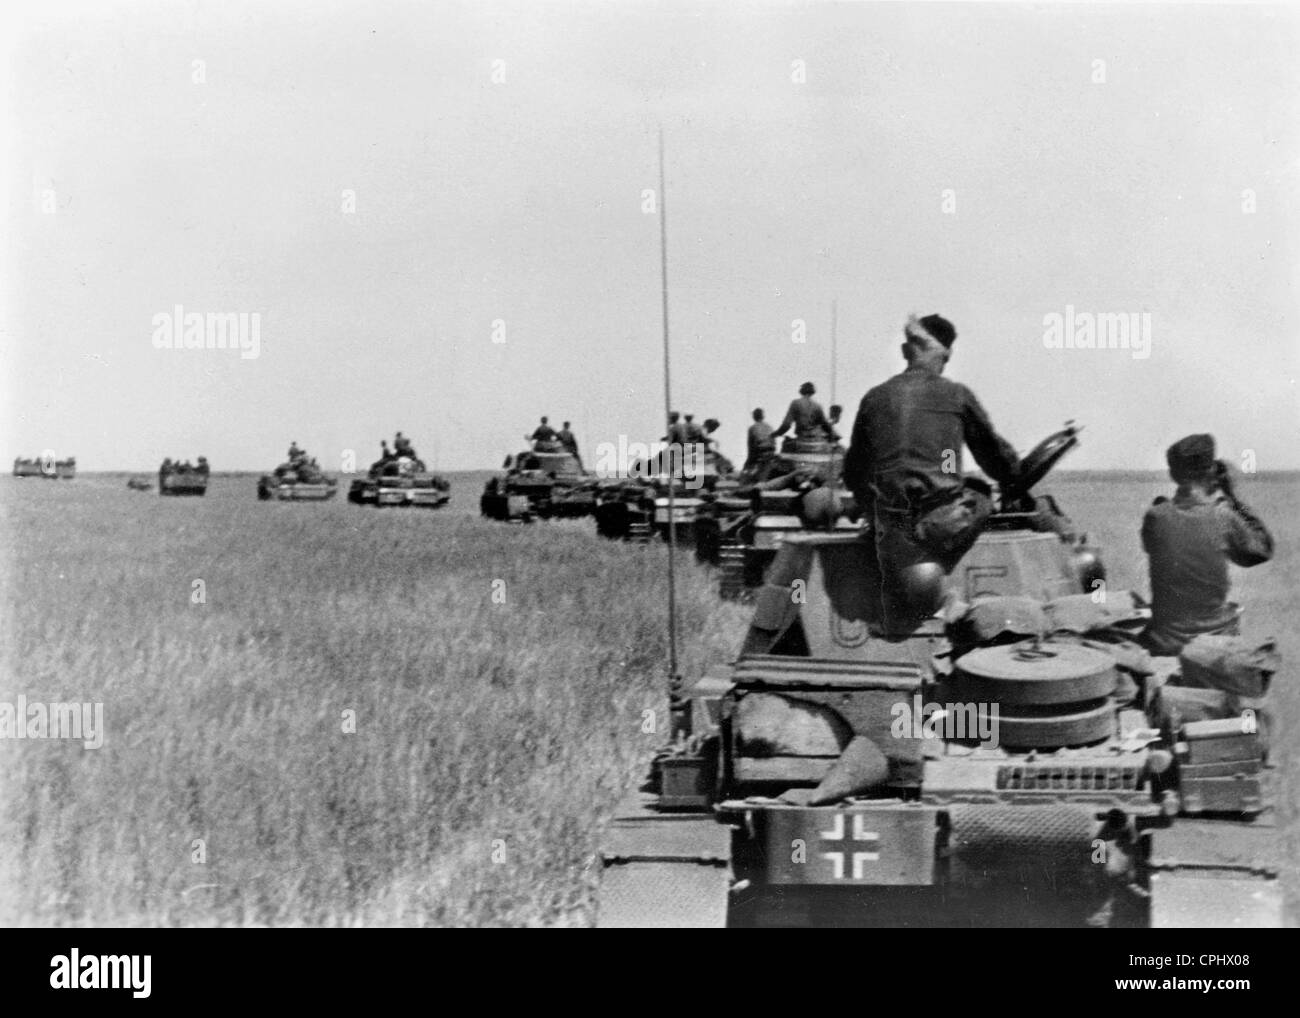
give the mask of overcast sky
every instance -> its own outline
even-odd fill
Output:
[[[586,454],[603,441],[656,439],[663,429],[658,211],[644,211],[657,182],[657,128],[665,134],[674,405],[723,420],[723,450],[741,458],[750,409],[761,404],[776,418],[804,379],[830,404],[830,302],[838,300],[838,397],[851,415],[865,390],[898,370],[901,327],[910,312],[948,315],[960,333],[948,373],[975,388],[1001,431],[1023,452],[1069,417],[1087,425],[1071,467],[1161,468],[1165,446],[1188,431],[1213,431],[1228,456],[1253,449],[1260,469],[1298,468],[1297,228],[1300,16],[1284,7],[881,4],[422,2],[109,2],[38,5],[6,29],[4,313],[0,352],[0,454],[75,454],[82,469],[153,469],[163,457],[207,455],[215,469],[270,469],[294,439],[334,469],[349,448],[364,465],[399,428],[441,469],[495,467],[542,415],[572,420]],[[260,352],[155,349],[155,315],[185,311],[260,314]],[[1046,348],[1045,318],[1080,313],[1150,315],[1150,351]]]

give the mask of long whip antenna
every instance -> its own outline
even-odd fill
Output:
[[[837,303],[833,298],[831,312],[831,341],[830,388],[831,404],[837,403],[836,395],[837,351]]]
[[[661,275],[665,420],[667,424],[668,450],[670,468],[668,481],[668,620],[670,682],[674,691],[679,680],[677,646],[677,628],[675,594],[675,557],[676,549],[675,472],[672,468],[675,455],[670,419],[671,409],[671,391],[667,257],[666,209],[663,130],[660,126],[658,138],[659,176],[659,200]]]

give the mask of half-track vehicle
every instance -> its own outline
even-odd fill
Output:
[[[506,473],[488,480],[480,499],[481,516],[503,521],[528,522],[535,518],[583,517],[595,512],[597,480],[596,475],[584,470],[579,459],[556,442],[538,441],[529,449],[506,459]]]
[[[424,462],[417,457],[399,456],[377,461],[371,466],[366,477],[353,480],[347,498],[356,505],[375,506],[441,508],[450,501],[450,481],[428,470]]]
[[[196,465],[192,465],[187,461],[183,463],[165,460],[159,471],[159,496],[204,496],[209,482],[210,468],[205,457],[199,457]]]
[[[1033,497],[1031,489],[1076,439],[1062,432],[1029,455],[1015,491],[1001,491],[997,510],[971,550],[938,581],[942,609],[902,628],[887,626],[871,529],[856,533],[806,532],[785,538],[768,573],[737,661],[671,688],[671,741],[655,759],[647,784],[620,807],[604,838],[596,921],[599,926],[1280,926],[1279,845],[1271,794],[1272,772],[1253,712],[1233,700],[1219,717],[1196,713],[1185,660],[1149,657],[1133,639],[1150,615],[1136,596],[1106,589],[1099,556],[1073,532],[1050,496]]]

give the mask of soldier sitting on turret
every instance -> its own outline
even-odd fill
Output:
[[[207,474],[210,472],[208,462],[205,456],[198,457],[197,472]]]
[[[398,458],[405,457],[413,459],[419,459],[409,439],[406,438],[400,431],[396,433],[394,443],[395,453]]]
[[[552,446],[560,440],[557,432],[548,425],[548,417],[542,415],[539,425],[531,435],[524,435],[525,439],[534,442],[534,448]]]
[[[799,389],[800,397],[791,402],[781,426],[774,432],[773,437],[778,438],[782,436],[793,426],[795,430],[795,440],[803,442],[818,442],[826,440],[838,441],[840,437],[826,416],[820,404],[812,398],[816,391],[812,382],[805,382]]]

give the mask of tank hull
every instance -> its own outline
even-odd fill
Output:
[[[931,618],[902,633],[885,629],[873,538],[866,534],[795,534],[784,539],[758,592],[754,619],[738,660],[675,692],[672,743],[657,758],[644,795],[617,813],[601,855],[613,896],[599,898],[597,925],[674,925],[673,909],[682,909],[687,925],[767,926],[1160,927],[1281,925],[1280,858],[1269,769],[1250,731],[1213,731],[1203,744],[1193,741],[1191,725],[1165,731],[1147,701],[1119,685],[1121,655],[1081,646],[1066,635],[1011,644],[969,666],[1008,702],[973,704],[949,701],[950,678],[966,653],[942,618]],[[1057,534],[1026,530],[1013,520],[987,532],[944,578],[945,593],[968,604],[999,598],[1078,605],[1087,593],[1074,549]],[[925,729],[924,717],[951,725],[968,706],[1032,716],[1005,744],[991,731]],[[1135,634],[1148,618],[1141,607],[1115,608],[1106,628]],[[1015,659],[1018,672],[988,672],[988,660]],[[691,888],[686,905],[664,888]]]

